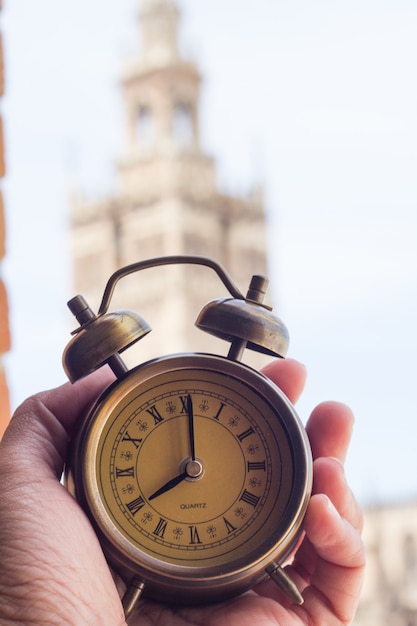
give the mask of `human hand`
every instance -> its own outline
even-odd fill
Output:
[[[0,446],[0,624],[121,626],[126,624],[120,599],[121,586],[108,567],[97,539],[85,514],[63,485],[59,482],[72,429],[79,416],[112,378],[105,368],[88,378],[30,398],[17,410]],[[362,522],[361,513],[345,481],[342,467],[351,433],[353,418],[346,406],[334,403],[324,403],[313,412],[307,426],[314,457],[314,488],[305,519],[305,536],[289,568],[290,574],[302,591],[305,601],[301,607],[290,603],[271,580],[263,583],[254,590],[230,601],[207,607],[171,607],[143,600],[127,622],[133,626],[251,626],[262,623],[266,626],[339,626],[351,623],[357,606],[364,570],[364,553],[359,534]],[[264,372],[295,402],[302,390],[305,377],[304,368],[292,360],[279,360],[268,366]]]

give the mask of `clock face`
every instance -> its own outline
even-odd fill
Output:
[[[161,359],[134,370],[114,387],[92,413],[85,429],[81,463],[86,469],[83,478],[85,499],[96,524],[109,543],[118,545],[128,560],[153,570],[161,561],[167,571],[183,568],[190,575],[206,573],[235,571],[265,558],[272,560],[277,550],[288,553],[298,535],[310,490],[309,454],[304,432],[289,402],[263,377],[246,367],[219,357],[191,355]]]

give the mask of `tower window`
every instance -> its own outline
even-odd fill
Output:
[[[140,143],[146,145],[153,143],[155,136],[155,132],[154,121],[151,109],[147,106],[140,106],[136,122],[136,127],[137,137]]]
[[[183,103],[177,103],[173,108],[172,127],[173,137],[176,143],[182,146],[187,146],[191,145],[193,137],[193,127],[191,110],[189,106]]]

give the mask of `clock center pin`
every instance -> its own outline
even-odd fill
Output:
[[[186,480],[189,480],[193,481],[198,480],[204,475],[204,466],[202,462],[198,459],[193,460],[188,458],[183,461],[182,466],[187,476]]]

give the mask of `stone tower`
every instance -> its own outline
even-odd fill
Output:
[[[125,105],[126,133],[125,152],[117,164],[119,185],[114,197],[103,202],[74,201],[72,209],[72,245],[74,289],[86,297],[93,309],[97,309],[107,279],[117,268],[143,259],[172,254],[195,254],[209,256],[223,264],[244,293],[253,274],[266,274],[266,231],[262,197],[259,192],[244,198],[223,194],[217,187],[214,160],[203,151],[200,142],[199,106],[201,77],[196,65],[181,54],[178,37],[179,11],[173,0],[142,0],[140,13],[141,53],[125,64],[121,78],[122,97]],[[140,344],[142,358],[182,350],[213,349],[213,338],[193,329],[193,324],[200,309],[210,298],[228,295],[214,274],[207,269],[180,266],[163,269],[148,270],[119,282],[112,307],[132,308],[143,314],[155,331]],[[227,345],[219,350],[227,353]]]

